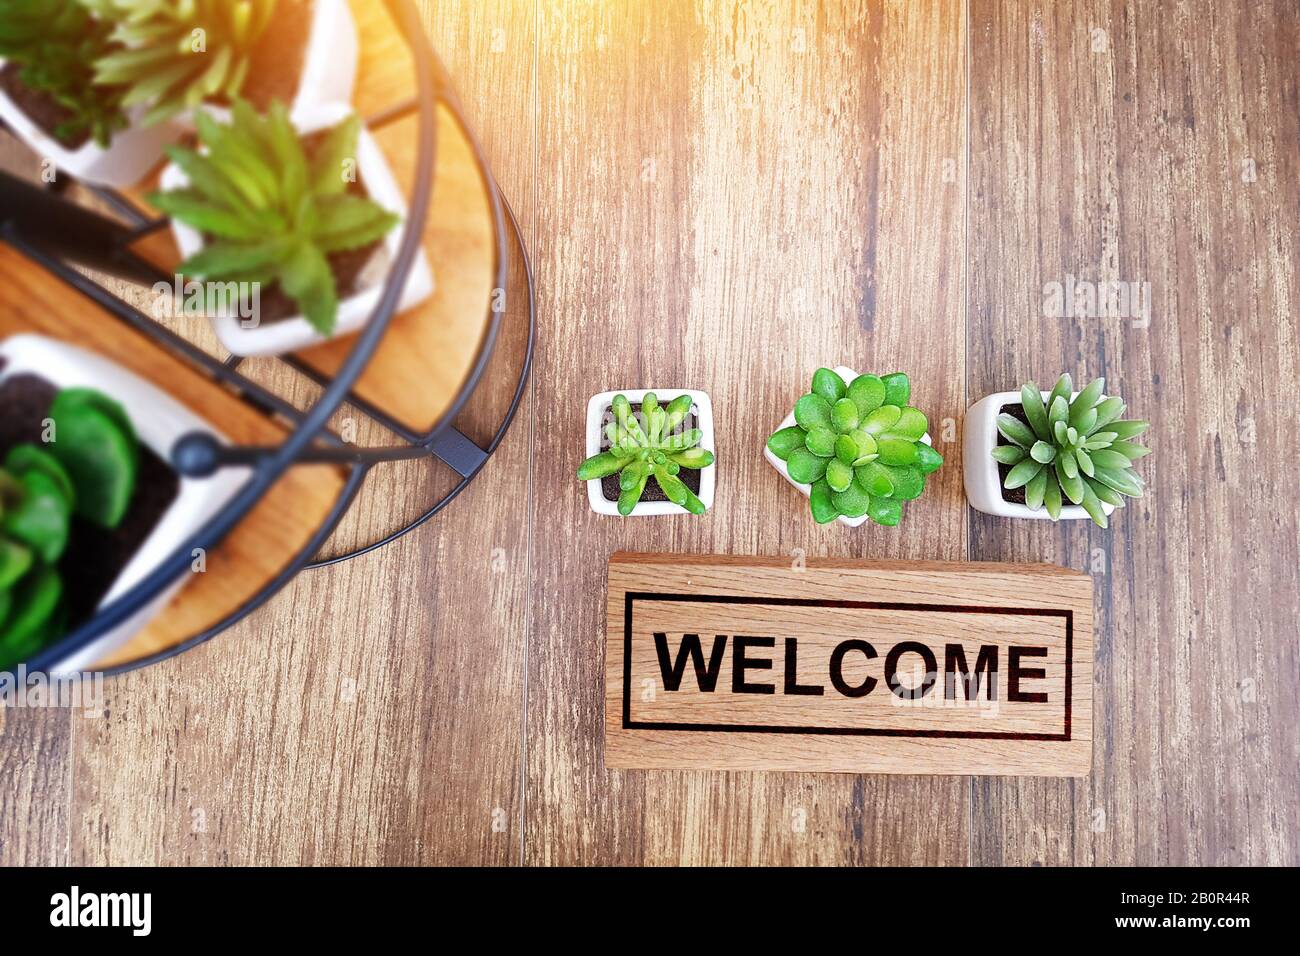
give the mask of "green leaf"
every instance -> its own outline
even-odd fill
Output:
[[[787,461],[787,469],[791,478],[798,483],[811,484],[825,476],[828,459],[817,456],[807,449],[793,449]]]
[[[1025,449],[1017,445],[998,445],[993,448],[991,453],[993,458],[1000,463],[1008,465],[1014,465],[1020,462],[1026,457],[1027,453]]]
[[[831,411],[831,405],[821,396],[810,393],[803,396],[797,401],[794,411],[796,422],[808,432],[817,427],[826,428],[832,428]]]
[[[1084,444],[1085,448],[1091,451],[1096,449],[1109,447],[1116,437],[1116,433],[1109,431],[1103,432],[1093,432]]]
[[[868,414],[861,422],[861,427],[874,437],[878,437],[896,425],[901,417],[901,407],[891,404],[887,404],[879,407]]]
[[[200,280],[222,281],[263,269],[277,269],[293,249],[288,241],[280,236],[259,242],[243,243],[221,240],[210,243],[180,264],[181,274]]]
[[[917,445],[913,442],[901,439],[881,439],[878,443],[879,459],[882,464],[903,466],[916,464],[918,460]]]
[[[1067,496],[1072,503],[1079,504],[1083,496],[1083,479],[1079,476],[1076,465],[1072,476],[1063,469],[1063,462],[1067,456],[1061,455],[1053,466],[1062,492]]]
[[[692,428],[669,437],[659,442],[658,447],[665,451],[682,451],[696,446],[703,439],[703,431],[698,428]],[[662,429],[663,422],[666,417],[666,412],[661,408],[655,410],[652,416],[656,430]]]
[[[887,437],[895,437],[918,441],[925,435],[928,429],[928,423],[924,414],[917,409],[909,406],[902,409],[899,420],[886,433]]]
[[[1073,453],[1078,465],[1079,471],[1088,477],[1094,475],[1094,464],[1092,459],[1088,452],[1081,448],[1077,448]]]
[[[902,502],[897,499],[873,498],[870,502],[867,512],[871,520],[877,524],[884,526],[896,526],[901,521],[902,511]]]
[[[1108,430],[1113,431],[1119,439],[1124,440],[1131,439],[1145,432],[1149,428],[1150,422],[1143,420],[1121,420],[1108,423]]]
[[[1047,420],[1047,411],[1042,399],[1041,391],[1031,382],[1021,387],[1021,402],[1022,408],[1037,438],[1045,441],[1050,439],[1050,433]]]
[[[833,493],[824,478],[813,483],[810,493],[810,508],[815,521],[819,524],[824,524],[835,520],[839,513],[832,499]]]
[[[935,449],[924,443],[917,443],[917,465],[924,476],[939,470],[943,463],[943,458]]]
[[[698,470],[712,465],[716,459],[713,453],[702,448],[696,447],[669,455],[669,458],[683,468]]]
[[[633,460],[629,457],[620,455],[607,451],[593,456],[583,461],[578,470],[577,475],[579,480],[588,480],[599,479],[619,471]]]
[[[1053,434],[1061,444],[1065,443],[1064,434],[1065,430],[1068,425],[1069,408],[1065,398],[1057,396],[1048,407],[1048,422]]]
[[[630,514],[640,500],[651,473],[650,468],[643,468],[640,472],[635,486],[629,489],[621,491],[618,501],[617,508],[620,515],[626,516]]]
[[[620,492],[630,491],[637,487],[644,477],[653,470],[647,462],[633,460],[623,468],[619,474],[619,484]]]
[[[0,519],[0,529],[11,539],[30,548],[47,564],[54,564],[62,555],[68,542],[71,507],[54,480],[43,472],[32,470],[16,480],[22,491],[17,503],[8,506]]]
[[[31,549],[16,541],[0,536],[0,594],[6,592],[28,572],[33,563],[33,553]],[[5,616],[0,613],[0,623]]]
[[[809,451],[820,457],[828,458],[834,455],[837,442],[839,436],[830,428],[818,426],[807,431],[805,444]]]
[[[1030,456],[1036,461],[1044,464],[1051,463],[1054,459],[1056,455],[1056,448],[1052,445],[1040,440],[1035,442],[1030,451]]]
[[[50,452],[64,468],[73,485],[76,514],[101,527],[116,528],[127,514],[135,488],[139,459],[138,444],[134,434],[126,433],[117,420],[80,396],[60,393],[50,407],[49,416],[53,421],[55,440],[48,446]]]
[[[1097,417],[1096,409],[1086,409],[1081,412],[1071,411],[1069,422],[1071,427],[1077,430],[1077,432],[1086,435],[1094,428]],[[1077,438],[1072,440],[1077,442]]]
[[[1116,470],[1122,470],[1128,468],[1130,464],[1130,459],[1118,451],[1111,449],[1096,449],[1091,454],[1092,460],[1095,465],[1102,468]]]
[[[1034,443],[1036,439],[1031,429],[1017,418],[1009,413],[1000,413],[996,419],[996,425],[998,430],[1006,439],[1023,448],[1029,449]]]
[[[333,333],[337,318],[338,302],[334,276],[322,250],[302,241],[280,265],[278,276],[282,289],[301,309],[303,317],[323,336]]]
[[[61,578],[53,567],[47,566],[24,578],[13,593],[13,603],[0,631],[0,658],[6,657],[14,649],[23,648],[33,636],[41,634],[58,610],[63,590]]]
[[[1136,461],[1151,453],[1151,448],[1126,441],[1115,441],[1110,445],[1110,450],[1117,452],[1132,461]]]
[[[666,434],[670,433],[678,427],[689,413],[694,401],[690,394],[682,394],[668,403],[665,409],[666,417],[664,426]]]
[[[864,457],[869,459],[878,453],[877,443],[874,437],[864,429],[859,428],[852,431],[849,436],[855,444],[857,451],[854,461],[855,464],[860,463]]]
[[[920,497],[924,490],[925,478],[917,467],[881,466],[888,470],[893,484],[893,490],[888,496],[904,501],[913,500]]]
[[[1044,465],[1032,459],[1025,459],[1011,469],[1004,480],[1004,487],[1009,490],[1019,488],[1025,485],[1043,470]]]
[[[1122,414],[1125,408],[1125,404],[1122,399],[1117,396],[1113,396],[1104,400],[1096,406],[1097,418],[1093,427],[1098,430],[1115,420]]]
[[[850,465],[836,458],[828,461],[825,470],[825,479],[833,492],[844,492],[853,481],[854,473]]]
[[[199,192],[188,190],[175,190],[170,192],[150,194],[149,201],[159,210],[188,225],[203,234],[225,239],[248,241],[264,238],[264,226],[256,217],[239,213],[208,199]]]
[[[1035,511],[1042,507],[1045,493],[1049,478],[1049,469],[1043,468],[1031,479],[1024,485],[1025,501],[1026,506]]]
[[[875,500],[859,486],[855,483],[851,483],[845,490],[838,492],[833,491],[832,500],[836,509],[847,517],[856,518],[868,513],[871,502]]]
[[[1079,471],[1076,459],[1071,451],[1067,450],[1062,450],[1057,456],[1055,463],[1057,468],[1062,471],[1070,478],[1077,478]]]
[[[882,377],[885,388],[884,404],[897,406],[901,408],[908,404],[910,397],[910,382],[907,375],[901,372],[896,372]]]
[[[864,418],[884,403],[886,389],[884,383],[879,377],[869,374],[864,374],[856,377],[848,387],[848,397],[853,400],[858,407],[860,418]]]
[[[1143,497],[1143,488],[1140,482],[1132,471],[1128,469],[1114,469],[1097,466],[1095,476],[1096,480],[1129,497]]]
[[[855,477],[858,484],[873,497],[891,497],[894,492],[893,478],[890,469],[878,462],[872,462],[856,467],[855,472]]]
[[[1088,478],[1084,481],[1099,499],[1116,507],[1124,507],[1124,498],[1122,494],[1104,483],[1094,478]]]
[[[847,388],[842,378],[834,370],[827,368],[819,368],[812,377],[811,393],[820,396],[832,405],[845,397]]]
[[[1061,514],[1063,502],[1059,482],[1054,473],[1048,477],[1045,484],[1043,501],[1049,516],[1054,521],[1059,520]]]
[[[1049,418],[1057,398],[1061,398],[1066,402],[1067,414],[1060,416],[1063,420],[1068,417],[1068,404],[1073,388],[1072,381],[1069,374],[1065,373],[1058,380],[1052,390],[1046,403],[1049,413]]]
[[[356,114],[352,114],[329,130],[316,149],[310,163],[311,187],[316,194],[323,196],[337,196],[345,193],[350,183],[344,170],[355,168],[361,122]]]
[[[669,474],[667,470],[661,465],[656,465],[652,471],[656,482],[670,502],[684,507],[687,499],[688,490],[682,481],[678,478]]]
[[[1105,384],[1104,378],[1097,378],[1092,381],[1072,400],[1070,405],[1072,424],[1075,417],[1085,411],[1093,409],[1100,400]]]
[[[859,424],[859,416],[856,404],[850,399],[844,398],[836,402],[832,408],[832,425],[838,433],[847,433],[857,428]]]
[[[328,253],[362,248],[380,240],[400,222],[399,217],[368,198],[349,194],[325,197],[316,203],[316,221],[312,231],[312,237],[319,248]]]
[[[835,447],[835,457],[845,464],[851,466],[860,456],[857,444],[849,434],[837,436]]]
[[[29,443],[14,446],[4,460],[4,469],[17,479],[29,471],[35,470],[43,472],[52,479],[70,508],[75,501],[75,489],[71,479],[66,470],[50,452],[35,445]],[[127,434],[134,440],[134,432],[128,430]],[[67,395],[69,390],[65,390],[62,394]]]
[[[1108,528],[1108,519],[1098,497],[1089,485],[1085,482],[1083,488],[1082,499],[1080,503],[1090,516],[1094,523],[1103,529]]]

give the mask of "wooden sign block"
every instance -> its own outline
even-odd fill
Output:
[[[1050,565],[867,561],[618,553],[609,561],[606,669],[605,764],[611,768],[829,771],[870,773],[1084,776],[1090,770],[1092,731],[1092,582],[1088,575]]]

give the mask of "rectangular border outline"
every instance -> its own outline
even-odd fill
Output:
[[[1073,666],[1073,609],[953,605],[805,598],[761,597],[742,595],[714,595],[624,591],[623,699],[622,728],[628,730],[659,730],[727,733],[767,733],[817,735],[1029,740],[1034,741],[1071,741],[1071,727]],[[632,721],[630,695],[633,604],[636,600],[688,603],[746,604],[965,613],[986,613],[1023,616],[1062,617],[1065,621],[1065,683],[1064,730],[1061,734],[1005,732],[914,730],[886,728],[810,727],[775,725],[711,724],[644,721]]]

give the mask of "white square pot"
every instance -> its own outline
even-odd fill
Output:
[[[789,474],[786,463],[776,456],[764,445],[764,457],[785,479],[806,497],[810,497],[811,485],[795,481]],[[870,520],[867,514],[855,518],[840,514],[836,520],[849,527],[858,527]],[[860,374],[844,366],[838,366],[833,369],[848,385]],[[795,425],[796,421],[793,409],[773,432]],[[932,445],[928,432],[920,439],[924,444]]]
[[[312,19],[297,88],[292,102],[287,105],[294,121],[311,115],[319,106],[350,103],[355,85],[359,52],[358,33],[348,0],[314,0],[312,11]],[[216,105],[206,105],[199,108],[224,121],[229,121],[230,110]],[[187,131],[194,130],[193,113],[188,111],[178,120]]]
[[[40,377],[58,388],[83,387],[95,388],[122,404],[142,444],[169,463],[172,447],[183,434],[203,430],[225,440],[205,421],[149,383],[104,358],[61,341],[23,333],[0,342],[0,382],[25,373]],[[103,608],[140,582],[195,531],[208,522],[248,479],[249,468],[228,468],[202,479],[180,476],[176,497],[133,557],[125,565],[99,605]],[[163,608],[186,581],[182,577],[125,621],[50,668],[55,674],[84,670],[124,644]]]
[[[713,414],[709,396],[703,391],[676,389],[623,389],[599,393],[590,399],[586,419],[586,458],[600,453],[603,438],[602,421],[615,396],[622,394],[634,405],[642,401],[647,393],[653,392],[662,406],[684,394],[692,397],[692,411],[703,434],[699,447],[716,454]],[[620,517],[616,502],[605,499],[599,478],[587,481],[587,489],[590,506],[595,513]],[[627,517],[646,515],[686,515],[690,513],[676,504],[666,501],[639,501]],[[707,511],[712,507],[715,493],[717,461],[712,465],[700,470],[700,490],[698,496]]]
[[[1034,510],[1023,504],[1006,501],[1002,496],[998,463],[990,454],[1000,440],[995,421],[1003,406],[1021,404],[1019,390],[997,393],[980,400],[967,410],[963,426],[964,489],[969,503],[976,510],[1004,517],[1051,520],[1045,508]],[[1087,511],[1079,505],[1063,504],[1060,520],[1090,519]],[[1112,504],[1100,502],[1104,513],[1109,516],[1115,509]],[[1041,391],[1044,401],[1049,397],[1051,391]],[[1079,394],[1076,390],[1071,395],[1071,400]]]
[[[179,140],[184,134],[184,127],[177,123],[163,123],[146,129],[139,123],[146,109],[142,107],[128,112],[129,126],[115,133],[108,148],[100,147],[92,138],[76,150],[69,150],[43,131],[4,91],[0,89],[0,118],[34,151],[44,160],[50,161],[59,170],[88,184],[118,188],[130,187],[142,180],[162,160],[166,146]],[[0,57],[0,68],[5,64],[4,59]]]
[[[370,317],[382,293],[385,275],[361,291],[340,301],[335,329],[331,335],[323,336],[301,315],[246,328],[239,315],[229,312],[210,316],[219,340],[232,354],[246,357],[284,354],[358,331]],[[401,217],[402,222],[382,240],[390,262],[396,257],[407,228],[407,209],[404,196],[378,145],[364,127],[359,134],[357,152],[357,172],[371,199]],[[398,312],[411,308],[429,298],[434,292],[434,278],[425,254],[421,249],[415,257],[398,304]],[[304,136],[335,126],[351,114],[351,108],[340,103],[315,106],[294,119],[295,128]],[[200,232],[173,218],[172,231],[183,257],[188,258],[203,248],[204,240]],[[169,164],[163,172],[160,185],[164,191],[188,186],[188,177],[174,164]]]

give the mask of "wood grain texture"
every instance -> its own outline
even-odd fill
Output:
[[[609,558],[605,660],[604,766],[608,768],[659,770],[771,770],[903,774],[1086,775],[1092,763],[1092,580],[1088,575],[1047,564],[870,561],[814,558],[796,565],[787,559],[742,556],[616,553]]]
[[[1114,516],[1108,532],[1079,521],[1053,526],[972,516],[973,558],[1053,561],[1091,571],[1098,583],[1097,742],[1092,776],[1085,782],[980,780],[974,790],[973,862],[1162,865],[1293,864],[1299,859],[1295,785],[1300,743],[1295,717],[1300,566],[1296,508],[1280,495],[1300,401],[1294,388],[1300,271],[1295,244],[1300,198],[1296,58],[1298,19],[1295,4],[1105,2],[1005,4],[971,3],[970,399],[1069,370],[1079,382],[1101,374],[1128,400],[1131,415],[1152,419],[1151,456],[1139,467],[1151,483],[1150,495]],[[1044,317],[1045,284],[1067,278],[1150,283],[1150,318]]]
[[[534,463],[533,627],[529,666],[526,861],[532,863],[946,863],[966,860],[966,783],[960,780],[605,771],[600,751],[604,562],[616,550],[965,558],[966,547],[957,444],[940,445],[948,463],[909,511],[906,530],[818,528],[806,516],[806,502],[764,464],[761,445],[822,364],[913,375],[915,402],[936,422],[955,421],[964,402],[961,251],[964,21],[958,4],[617,3],[548,3],[539,12],[540,165],[538,272],[545,328],[535,374],[537,434],[574,438],[538,448]],[[592,515],[572,476],[582,455],[583,409],[596,391],[627,387],[692,387],[710,392],[717,414],[719,482],[715,506],[707,516],[618,521]],[[918,816],[936,823],[924,833],[904,822]]]

